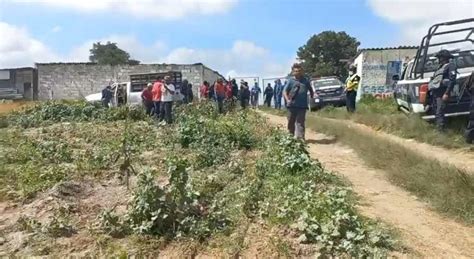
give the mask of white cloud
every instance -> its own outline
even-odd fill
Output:
[[[0,35],[2,35],[2,39],[0,42],[0,68],[10,67],[33,66],[34,62],[44,62],[57,59],[57,56],[46,46],[40,41],[31,36],[26,29],[15,26],[2,22],[0,22]]]
[[[422,38],[428,31],[429,27],[435,23],[474,17],[474,1],[470,0],[386,0],[368,0],[368,4],[377,15],[399,26],[402,33],[400,41],[393,44],[420,44]]]
[[[93,43],[99,42],[104,43],[108,42],[108,41],[116,43],[118,47],[126,51],[130,54],[131,58],[139,60],[144,63],[151,63],[157,61],[161,55],[163,55],[167,48],[166,44],[164,42],[158,41],[150,45],[145,45],[140,42],[135,36],[131,35],[110,35],[112,36],[105,37],[101,39],[89,40],[85,42],[79,46],[74,48],[71,52],[66,59],[66,61],[73,62],[85,62],[89,60],[90,49],[92,48]]]
[[[5,35],[6,40],[0,41],[0,68],[23,66],[33,66],[35,62],[87,62],[89,58],[89,51],[93,43],[99,41],[104,43],[108,41],[117,43],[119,47],[130,53],[131,58],[139,60],[143,63],[202,63],[214,69],[227,76],[249,76],[272,77],[286,75],[295,59],[281,62],[271,54],[269,50],[250,41],[240,40],[235,41],[229,48],[217,49],[197,49],[186,47],[171,49],[163,42],[158,40],[150,44],[144,44],[136,37],[132,35],[113,35],[99,39],[89,40],[74,48],[66,54],[60,55],[50,50],[45,44],[29,35],[26,29],[0,22],[0,35]]]
[[[196,63],[201,62],[212,68],[217,70],[227,77],[246,76],[252,76],[269,77],[285,75],[289,70],[290,65],[293,60],[289,62],[282,62],[273,57],[268,49],[257,45],[253,42],[241,40],[236,40],[229,49],[196,49],[184,47],[173,49],[163,58],[158,62],[169,63]]]
[[[12,2],[44,5],[61,8],[65,8],[75,10],[82,12],[105,12],[103,11],[113,12],[117,11],[128,14],[140,17],[146,17],[166,19],[175,19],[184,17],[190,15],[196,15],[205,14],[205,15],[226,13],[237,4],[237,0],[119,0],[82,0],[78,1],[74,0],[3,0]]]
[[[58,25],[54,27],[51,29],[51,32],[56,33],[60,32],[61,30],[62,32],[62,27]]]

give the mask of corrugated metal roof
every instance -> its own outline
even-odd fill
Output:
[[[359,53],[363,51],[378,50],[388,50],[405,49],[418,49],[418,46],[400,46],[396,47],[387,47],[371,48],[363,48],[359,50]]]
[[[98,63],[94,62],[51,62],[47,63],[35,63],[35,65],[98,65]],[[168,64],[164,63],[160,64],[156,63],[149,64],[145,63],[139,63],[141,64],[134,65],[130,65],[130,66],[149,65],[190,65],[190,66],[195,65],[203,65],[202,63],[186,64]]]

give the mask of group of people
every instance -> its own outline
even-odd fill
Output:
[[[172,124],[172,116],[173,102],[175,97],[176,88],[172,81],[170,76],[166,76],[163,78],[159,77],[154,83],[148,83],[147,87],[142,91],[141,98],[147,114],[151,116],[155,116],[159,121],[164,121],[168,124]],[[189,96],[184,98],[188,100],[189,100]]]
[[[264,104],[268,107],[272,106],[271,105],[272,99],[274,100],[274,107],[277,109],[281,109],[282,105],[283,89],[284,91],[285,85],[287,83],[283,84],[282,84],[281,80],[277,79],[274,83],[274,87],[272,89],[271,83],[268,83],[267,86],[264,91]]]
[[[212,100],[216,101],[219,112],[223,113],[223,106],[226,101],[232,106],[234,106],[238,100],[241,106],[244,110],[250,105],[254,108],[258,107],[259,103],[259,97],[262,93],[261,89],[256,81],[251,89],[247,81],[241,80],[239,86],[234,78],[225,83],[222,78],[218,78],[213,84],[209,84],[206,80],[200,88],[200,95],[202,100]],[[283,87],[280,80],[275,81],[275,92],[269,83],[264,92],[265,102],[271,103],[272,98],[279,99],[280,101],[275,101],[275,107],[281,108],[281,102]]]

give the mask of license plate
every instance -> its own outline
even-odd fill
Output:
[[[315,99],[315,103],[319,103],[320,101],[320,99]]]

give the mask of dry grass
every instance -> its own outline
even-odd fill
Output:
[[[33,104],[33,102],[23,101],[17,101],[13,102],[9,102],[1,103],[0,101],[0,114],[5,114],[19,109],[27,105],[29,105]]]
[[[354,122],[366,125],[374,129],[379,130],[405,138],[412,139],[433,145],[440,146],[447,148],[462,148],[470,146],[464,141],[463,132],[467,124],[467,117],[448,118],[447,133],[441,134],[437,131],[432,123],[425,121],[416,115],[408,116],[398,110],[393,99],[378,100],[370,98],[366,98],[361,100],[358,104],[356,113],[352,114],[348,114],[344,107],[342,108],[327,107],[317,112],[319,116],[338,119],[352,120]]]

